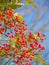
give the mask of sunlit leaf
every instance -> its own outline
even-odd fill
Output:
[[[34,4],[34,0],[26,0],[26,4],[27,6],[31,5],[35,8],[36,8],[36,4]]]
[[[38,54],[36,55],[38,62],[39,62],[43,64],[43,65],[47,65],[45,61],[41,56],[42,55]]]
[[[19,14],[20,22],[21,22],[25,19],[20,15]]]

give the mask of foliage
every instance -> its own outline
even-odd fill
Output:
[[[24,5],[18,0],[0,0],[0,10],[4,11],[4,10],[9,8],[10,7],[13,9],[17,9],[15,8],[20,7]],[[4,7],[4,8],[3,9],[3,7]]]
[[[40,54],[37,54],[36,56],[36,60],[38,64],[39,62],[43,64],[44,65],[46,65],[46,63],[44,59],[42,58]]]
[[[27,6],[31,5],[35,8],[36,8],[36,4],[34,4],[34,0],[26,0],[26,4]]]

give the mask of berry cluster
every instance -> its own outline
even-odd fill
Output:
[[[35,55],[39,52],[39,53],[43,50],[45,50],[45,47],[39,43],[39,41],[42,42],[45,40],[45,34],[41,34],[39,31],[37,34],[35,34],[31,32],[27,35],[25,33],[26,29],[27,31],[26,25],[27,27],[27,24],[25,24],[25,20],[24,19],[21,15],[17,14],[19,15],[14,15],[14,14],[11,8],[8,8],[7,11],[3,12],[5,13],[0,14],[0,22],[4,22],[3,23],[4,25],[3,29],[1,26],[3,25],[0,23],[0,34],[1,36],[4,32],[5,34],[4,35],[5,37],[10,38],[10,40],[8,39],[6,42],[6,44],[0,44],[0,56],[5,56],[5,58],[7,58],[11,57],[15,59],[12,61],[19,65],[31,65],[31,61],[34,60]],[[5,33],[6,31],[7,29],[11,31],[7,33]],[[14,34],[13,32],[14,29]]]

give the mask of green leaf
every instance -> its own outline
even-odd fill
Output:
[[[20,44],[16,43],[16,48],[20,49]]]
[[[32,4],[33,7],[36,8],[37,8],[36,4]]]
[[[2,0],[4,1],[0,1],[0,10],[2,11],[10,7],[13,9],[15,9],[19,7],[22,7],[23,5],[23,3],[19,2],[18,2],[15,0],[10,0],[6,1],[8,0]]]
[[[20,34],[15,34],[15,35],[17,38],[20,37]]]
[[[26,4],[27,6],[31,5],[35,8],[36,8],[36,4],[34,4],[34,0],[26,0]]]
[[[24,19],[23,16],[19,15],[20,23],[22,23]]]
[[[38,61],[39,62],[43,64],[43,65],[47,65],[45,61],[41,56],[42,55],[38,54],[37,53],[36,58]]]

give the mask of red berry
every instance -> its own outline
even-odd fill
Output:
[[[5,21],[4,24],[8,24],[8,21]]]
[[[31,63],[29,62],[27,62],[26,65],[31,65]]]
[[[0,46],[0,50],[1,52],[3,48],[1,47],[3,46]]]
[[[30,45],[34,50],[35,48],[34,44],[30,44]]]
[[[43,45],[39,44],[39,48],[43,47],[41,46]]]
[[[8,8],[9,11],[12,11],[12,8]]]
[[[20,22],[19,16],[16,16],[17,23],[18,22]]]
[[[41,42],[45,41],[44,40],[44,38],[40,38]]]
[[[4,44],[7,46],[10,46],[10,44],[8,43]]]
[[[0,24],[1,27],[3,25],[1,24]]]
[[[45,47],[43,45],[41,49],[44,50],[45,50]]]
[[[23,20],[22,22],[23,26],[25,24],[25,20]]]
[[[1,35],[4,31],[4,28],[0,28],[0,33]]]
[[[41,34],[45,37],[47,35],[43,34]]]
[[[45,47],[40,44],[39,43],[39,48],[41,48],[41,50],[45,50]]]
[[[12,22],[11,21],[10,26],[14,27],[16,25]]]
[[[4,11],[4,14],[8,14],[8,12],[6,11]]]
[[[41,34],[39,31],[38,34],[39,38]]]

